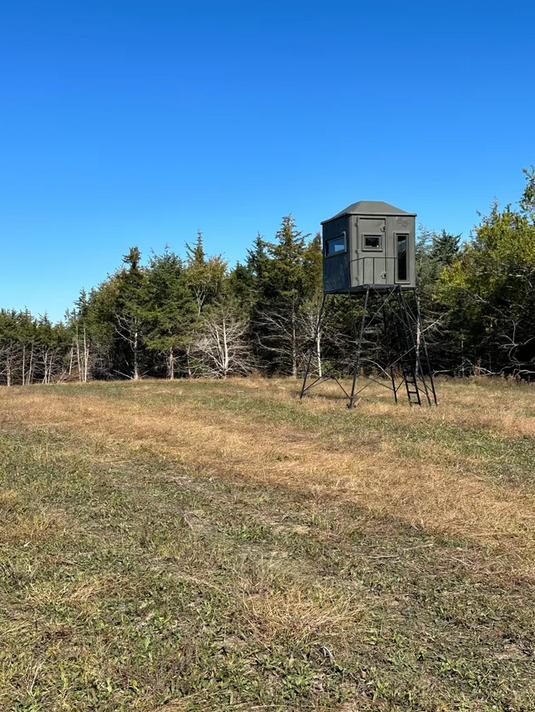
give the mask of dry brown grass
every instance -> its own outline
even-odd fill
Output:
[[[295,381],[254,381],[174,383],[151,382],[0,390],[0,470],[5,488],[0,489],[0,656],[0,708],[34,710],[137,709],[146,711],[299,710],[402,709],[421,712],[482,707],[485,711],[535,708],[535,689],[528,678],[535,631],[532,624],[535,598],[535,488],[529,468],[534,461],[532,389],[489,384],[442,384],[440,409],[397,407],[377,388],[350,413],[329,387],[299,404]]]
[[[289,638],[302,644],[306,644],[318,639],[327,640],[331,637],[337,636],[359,624],[362,618],[362,608],[356,600],[325,598],[321,591],[317,591],[317,598],[313,597],[313,592],[305,592],[295,586],[279,593],[265,593],[241,597],[241,614],[244,619],[244,623],[250,630],[255,639],[264,642],[285,638]]]
[[[119,449],[127,456],[128,451],[147,448],[198,463],[207,476],[227,472],[269,483],[276,482],[326,495],[349,498],[376,513],[390,514],[415,526],[440,533],[469,537],[520,550],[522,557],[535,553],[531,537],[535,530],[535,497],[531,492],[506,489],[478,476],[472,465],[471,472],[464,469],[470,458],[449,458],[447,448],[438,442],[426,456],[415,444],[416,457],[400,456],[396,437],[363,437],[361,447],[348,451],[342,440],[339,448],[319,441],[294,423],[254,422],[245,414],[230,413],[218,408],[196,409],[190,397],[183,397],[178,387],[172,401],[148,407],[144,396],[158,394],[158,383],[145,383],[127,390],[127,397],[119,401],[80,391],[81,397],[65,397],[64,389],[4,389],[0,395],[2,405],[1,426],[64,429],[77,433],[87,446]],[[530,436],[535,429],[535,419],[526,417],[527,398],[519,405],[517,388],[501,395],[467,389],[447,390],[439,409],[397,407],[384,399],[359,404],[358,418],[384,418],[385,422],[405,422],[417,427],[450,425],[485,428],[493,437]],[[254,380],[236,382],[238,392],[251,391],[268,405],[270,401],[293,402],[295,389],[291,383]],[[343,403],[325,398],[311,398],[301,404],[304,411],[336,414],[339,418],[354,419],[356,413],[345,413]],[[523,562],[524,572],[532,575],[535,571],[531,557]],[[47,458],[45,445],[35,457]],[[213,383],[214,393],[218,393],[218,383]]]

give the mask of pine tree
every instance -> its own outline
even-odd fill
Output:
[[[145,345],[144,340],[148,327],[150,316],[150,308],[147,302],[146,279],[146,273],[141,266],[141,253],[137,247],[132,247],[123,258],[124,268],[116,275],[117,297],[115,319],[116,334],[123,347],[122,353],[126,371],[133,380],[138,380],[142,374]]]
[[[264,243],[258,237],[254,257],[256,261],[258,296],[256,301],[253,325],[255,335],[258,341],[258,354],[268,373],[278,371],[297,376],[303,336],[299,318],[302,305],[305,299],[304,290],[307,278],[305,272],[306,236],[297,230],[292,215],[284,216],[274,243]]]
[[[189,287],[197,305],[197,312],[199,317],[205,306],[213,302],[219,292],[226,273],[227,264],[220,255],[207,257],[204,250],[202,233],[199,229],[196,241],[192,246],[186,243],[187,256],[186,261],[187,278]]]
[[[180,258],[167,248],[162,255],[152,255],[147,272],[147,293],[150,327],[145,340],[147,346],[152,352],[165,354],[167,378],[174,379],[176,372],[177,359],[188,350],[194,325],[198,316],[195,301],[189,288],[185,266]]]

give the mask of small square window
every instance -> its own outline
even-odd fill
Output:
[[[326,241],[325,246],[325,256],[329,257],[344,253],[346,249],[345,233],[342,234]]]
[[[364,235],[364,249],[373,250],[382,250],[382,235]]]

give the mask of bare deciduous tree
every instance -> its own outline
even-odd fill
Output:
[[[247,375],[252,369],[252,361],[251,350],[246,338],[248,329],[247,321],[238,315],[232,305],[223,305],[210,310],[202,316],[192,346],[192,356],[200,375],[224,378],[232,374]]]

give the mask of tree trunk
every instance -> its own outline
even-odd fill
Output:
[[[84,323],[84,354],[83,358],[84,362],[84,383],[87,383],[89,376],[89,345],[87,342],[87,331]]]
[[[187,344],[185,352],[186,352],[186,366],[187,370],[188,378],[192,377],[191,365],[190,364],[191,344]]]
[[[12,380],[11,367],[12,369],[12,343],[11,341],[7,349],[6,370],[6,384],[8,387],[11,386]]]
[[[139,356],[138,349],[139,333],[137,328],[134,333],[133,351],[134,353],[134,363],[133,380],[139,380]]]
[[[33,381],[34,356],[34,346],[33,341],[31,345],[29,364],[28,371],[28,372],[26,380],[27,384],[31,384]]]
[[[49,350],[45,349],[43,355],[43,367],[44,367],[42,383],[47,385],[48,381],[47,379],[48,377],[48,351]]]
[[[229,367],[229,352],[227,336],[226,323],[225,319],[223,319],[222,329],[223,345],[223,378],[226,378],[228,373]]]
[[[87,340],[87,332],[84,324],[83,331],[83,381],[85,384],[88,380],[89,364],[89,348]]]
[[[292,354],[292,374],[294,378],[297,378],[297,340],[296,319],[295,303],[292,299],[291,327],[292,329],[292,342],[291,346]]]
[[[72,373],[73,364],[74,360],[74,345],[72,345],[70,350],[69,365],[68,372],[68,376],[70,377]]]
[[[175,357],[173,347],[170,347],[168,357],[168,377],[170,380],[174,380],[175,376]]]
[[[321,330],[318,328],[316,336],[317,361],[318,371],[318,376],[322,379],[322,370],[321,347]]]

